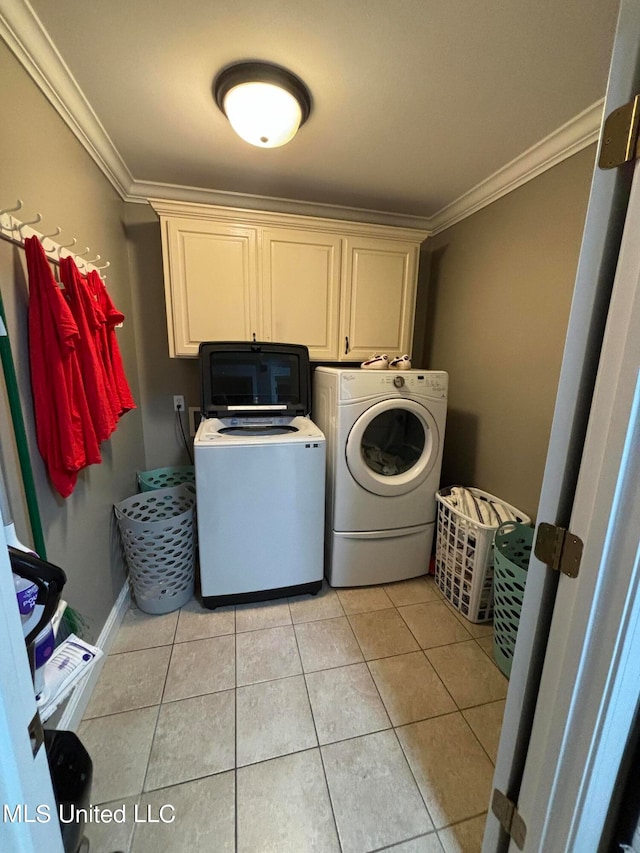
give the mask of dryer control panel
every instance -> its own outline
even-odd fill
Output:
[[[342,401],[380,396],[394,396],[405,397],[422,396],[440,399],[446,398],[448,386],[448,375],[445,371],[408,370],[404,371],[355,369],[341,371],[339,396]]]

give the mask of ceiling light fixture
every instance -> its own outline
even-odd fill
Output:
[[[263,148],[279,147],[290,141],[310,115],[311,103],[310,93],[304,83],[292,73],[279,66],[263,62],[242,62],[227,67],[220,72],[214,82],[214,94],[217,105],[226,116],[236,133],[243,139],[253,145]]]

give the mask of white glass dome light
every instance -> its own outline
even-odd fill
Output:
[[[258,147],[278,147],[290,141],[295,135],[301,122],[302,112],[298,101],[288,92],[270,83],[251,82],[240,84],[231,89],[224,98],[224,109],[228,119],[233,128],[242,139]]]
[[[307,118],[310,111],[310,97],[305,85],[296,77],[285,69],[266,63],[250,62],[230,66],[219,74],[214,84],[214,92],[217,104],[227,117],[235,132],[243,139],[253,145],[263,148],[279,147],[290,141]]]

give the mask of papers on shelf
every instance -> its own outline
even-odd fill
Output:
[[[42,721],[46,721],[53,714],[60,704],[71,692],[81,678],[88,674],[92,667],[104,654],[101,650],[72,634],[56,648],[44,668],[44,686],[42,691],[36,698]]]

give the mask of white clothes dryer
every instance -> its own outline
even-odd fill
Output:
[[[308,350],[304,346],[254,342],[225,343],[209,342],[200,345],[203,419],[194,440],[199,559],[202,600],[205,607],[275,598],[303,593],[317,593],[322,584],[325,487],[325,439],[320,429],[309,419],[310,395]]]
[[[414,369],[400,372],[318,367],[313,374],[313,417],[326,436],[327,450],[326,573],[331,586],[356,586],[385,583],[418,576],[428,571],[436,517],[436,492],[439,486],[447,405],[448,376],[445,372]]]

